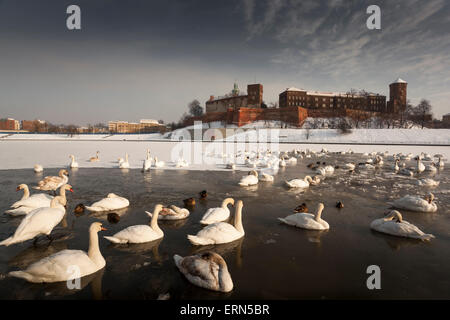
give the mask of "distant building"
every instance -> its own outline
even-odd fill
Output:
[[[400,78],[397,79],[397,80],[389,85],[390,93],[390,99],[387,105],[387,111],[390,113],[397,113],[405,109],[406,109],[407,99],[407,82]]]
[[[109,132],[122,133],[136,133],[157,132],[164,131],[165,126],[160,124],[157,120],[149,119],[143,119],[138,123],[123,121],[109,121],[108,126]]]
[[[450,113],[443,115],[442,122],[447,125],[450,125]]]
[[[41,120],[22,120],[22,129],[31,132],[45,132],[47,127],[47,123],[45,121]]]
[[[7,118],[5,119],[0,119],[0,130],[20,130],[20,123],[19,121],[12,118]]]
[[[211,95],[210,98],[206,103],[206,112],[226,112],[230,108],[236,110],[242,107],[255,108],[260,108],[262,103],[263,95],[263,86],[260,84],[251,84],[247,85],[247,94],[241,94],[236,83],[235,82],[233,89],[230,94],[216,97]]]

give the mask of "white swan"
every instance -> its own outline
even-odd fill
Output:
[[[238,200],[236,205],[234,221],[234,225],[224,222],[220,222],[208,225],[197,233],[196,235],[188,235],[187,237],[192,244],[197,245],[210,245],[215,244],[228,243],[236,240],[242,238],[245,234],[242,223],[242,210],[243,204],[242,200]]]
[[[437,212],[437,205],[433,202],[434,196],[431,192],[423,199],[418,196],[414,196],[408,195],[389,203],[388,204],[395,208],[408,210],[412,211],[423,212]]]
[[[425,186],[430,187],[437,186],[439,185],[439,181],[436,181],[430,178],[424,178],[416,181],[416,184],[420,186]]]
[[[164,161],[158,161],[158,159],[155,155],[154,160],[154,166],[157,167],[164,167],[165,163]]]
[[[78,162],[75,161],[75,159],[74,155],[70,155],[69,158],[71,158],[70,168],[77,168],[79,167]]]
[[[289,181],[285,181],[286,185],[290,187],[291,188],[307,188],[309,187],[311,182],[314,182],[310,176],[305,176],[305,178],[303,179],[294,179]]]
[[[425,172],[429,172],[436,173],[437,171],[436,165],[433,163],[430,164],[425,166]]]
[[[396,210],[392,210],[387,217],[374,220],[370,225],[371,229],[375,230],[379,232],[384,233],[395,236],[411,238],[420,239],[426,241],[430,240],[435,237],[431,234],[426,234],[414,225],[402,219],[401,213]]]
[[[418,173],[423,172],[425,169],[425,165],[421,162],[420,157],[417,157],[417,161],[416,170]]]
[[[204,225],[208,225],[210,224],[224,221],[228,219],[230,215],[230,212],[228,208],[228,204],[232,204],[234,207],[234,199],[232,198],[227,198],[222,201],[222,203],[221,207],[211,208],[208,209],[200,221],[200,223]]]
[[[398,173],[402,175],[408,176],[412,176],[415,174],[412,171],[406,168],[401,168],[399,172]]]
[[[21,200],[18,201],[11,205],[12,209],[5,211],[5,213],[15,216],[26,215],[35,209],[45,207],[50,207],[51,202],[54,197],[47,194],[40,193],[29,196],[29,190],[27,184],[22,184],[17,187],[16,192],[22,189],[24,190],[24,194]],[[62,198],[63,205],[66,205],[67,201],[66,196],[66,190],[73,192],[72,186],[65,183],[60,189],[60,195]]]
[[[345,166],[346,169],[353,170],[355,169],[355,164],[353,163],[346,163]]]
[[[279,162],[279,166],[282,167],[286,167],[286,163],[284,159],[280,159]]]
[[[249,186],[258,184],[258,175],[257,171],[253,170],[251,171],[250,171],[248,175],[242,177],[238,184],[241,186]]]
[[[129,200],[123,197],[121,197],[113,193],[109,193],[106,198],[104,198],[94,203],[90,206],[85,207],[87,210],[96,212],[103,211],[118,210],[129,206]]]
[[[197,286],[214,291],[225,292],[230,292],[233,288],[233,282],[228,270],[227,265],[223,258],[219,254],[212,252],[206,252],[195,255],[184,257],[184,258],[178,255],[174,255],[174,260],[177,267],[180,271],[187,279],[188,281]]]
[[[34,167],[34,171],[37,173],[39,173],[43,171],[43,169],[42,165],[38,164],[35,164]]]
[[[297,227],[305,229],[314,230],[329,230],[329,224],[325,221],[321,219],[321,215],[324,208],[323,203],[319,203],[316,214],[315,215],[308,213],[298,213],[288,216],[284,218],[278,218],[278,220],[286,224]]]
[[[178,168],[183,167],[187,167],[188,165],[187,161],[183,160],[185,159],[181,157],[181,158],[178,159],[176,165],[174,165]]]
[[[293,165],[297,164],[297,158],[293,157],[290,157],[287,162],[291,165]]]
[[[30,212],[21,222],[14,234],[14,235],[0,242],[0,245],[8,246],[12,244],[23,242],[34,238],[42,234],[49,236],[54,227],[60,223],[65,214],[65,209],[60,205],[64,205],[63,198],[57,195],[51,202],[50,207],[38,208]]]
[[[395,159],[395,163],[392,165],[391,169],[395,171],[396,172],[400,170],[398,169],[400,169],[398,164],[400,160],[399,159]]]
[[[262,174],[261,172],[261,178],[260,176],[259,181],[268,182],[273,182],[274,180],[274,176],[263,172]]]
[[[112,236],[103,236],[108,240],[114,243],[141,243],[150,242],[162,238],[164,235],[163,231],[159,228],[158,223],[158,216],[163,207],[161,204],[155,205],[155,208],[151,220],[150,225],[136,225],[128,227]]]
[[[68,182],[68,178],[69,174],[67,170],[63,169],[59,171],[59,175],[57,176],[48,176],[46,177],[42,180],[38,182],[38,186],[33,187],[34,189],[47,191],[51,190],[55,190],[57,189]]]
[[[34,283],[48,283],[64,281],[80,278],[93,273],[103,268],[107,264],[99,249],[98,238],[98,232],[105,229],[100,222],[93,222],[89,229],[89,249],[87,253],[81,250],[63,250],[36,262],[27,267],[25,271],[14,271],[9,273],[9,275],[27,280]],[[79,269],[73,270],[74,265]],[[79,273],[74,272],[79,271]]]
[[[143,171],[147,171],[151,168],[152,164],[152,159],[150,157],[150,151],[151,150],[147,149],[146,154],[146,158],[143,163]]]
[[[179,220],[187,218],[190,214],[189,210],[185,208],[181,208],[174,205],[170,205],[169,207],[163,207],[159,213],[158,218],[158,220]],[[145,211],[150,218],[154,214],[148,211]]]
[[[119,168],[124,169],[128,169],[130,166],[128,157],[128,153],[126,153],[125,156],[125,160],[119,164]]]
[[[441,157],[439,157],[439,160],[437,164],[438,167],[443,168],[445,164]]]

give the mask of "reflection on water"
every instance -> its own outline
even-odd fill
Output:
[[[358,298],[450,298],[450,240],[449,233],[450,185],[449,168],[439,171],[435,174],[423,173],[419,177],[431,177],[441,183],[434,188],[416,186],[417,177],[409,177],[392,174],[387,160],[383,170],[356,170],[353,174],[344,169],[336,169],[334,175],[324,177],[322,183],[304,190],[286,188],[284,181],[315,174],[306,166],[319,160],[314,156],[310,159],[299,160],[298,165],[281,168],[273,183],[261,183],[256,186],[240,187],[237,183],[245,173],[240,171],[205,172],[157,169],[142,173],[140,169],[85,169],[71,170],[69,181],[75,192],[68,194],[67,213],[62,223],[53,230],[54,241],[50,244],[46,237],[41,237],[35,248],[30,241],[8,247],[0,247],[0,276],[12,270],[21,269],[42,258],[64,249],[88,250],[88,227],[94,221],[101,221],[108,230],[100,233],[100,249],[107,262],[105,269],[82,280],[82,290],[68,290],[65,284],[31,284],[19,279],[7,277],[0,281],[0,299],[155,299],[161,294],[169,293],[172,299],[245,299]],[[433,214],[402,211],[403,217],[423,230],[436,236],[430,243],[384,235],[370,230],[370,222],[381,217],[388,208],[388,202],[408,194],[426,195],[431,189],[434,193],[439,210]],[[187,239],[187,234],[196,234],[203,226],[198,222],[209,207],[220,207],[223,199],[229,197],[244,201],[243,222],[246,237],[231,243],[207,247],[192,246]],[[212,250],[222,255],[227,262],[235,287],[231,293],[226,294],[213,292],[196,287],[187,281],[173,263],[173,254],[185,256],[207,251]],[[102,237],[113,234],[131,225],[151,223],[145,211],[152,211],[157,203],[184,207],[183,200],[194,196],[196,203],[187,219],[175,221],[158,221],[165,237],[157,241],[145,244],[114,245]],[[312,213],[321,201],[326,206],[321,217],[330,224],[330,230],[323,232],[304,230],[282,224],[276,219],[292,214],[293,209],[304,201]],[[43,177],[30,170],[0,171],[0,210],[5,211],[19,196],[14,191],[19,183],[34,185]],[[120,215],[120,222],[109,223],[106,212],[74,214],[73,210],[78,203],[90,204],[103,198],[111,191],[130,200],[130,208],[112,211]],[[366,289],[366,267],[372,264],[380,265],[383,275],[383,290],[375,293]],[[0,240],[14,232],[22,219],[1,215],[0,220]],[[362,155],[328,155],[319,161],[341,166],[349,161],[362,162]],[[208,198],[200,200],[198,193],[207,189]],[[59,169],[47,169],[46,175],[56,175]],[[337,201],[342,201],[345,206],[341,210],[335,207]],[[233,221],[235,209],[231,208],[231,216],[229,221]]]

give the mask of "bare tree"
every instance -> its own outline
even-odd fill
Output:
[[[422,99],[418,105],[413,109],[413,111],[418,120],[423,130],[425,123],[431,120],[432,118],[432,107],[429,100],[425,99]]]

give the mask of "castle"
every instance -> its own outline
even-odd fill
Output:
[[[390,93],[389,99],[386,103],[386,96],[365,92],[351,92],[343,93],[310,91],[293,87],[287,89],[279,94],[279,108],[267,108],[263,102],[263,84],[247,84],[247,94],[240,93],[236,83],[230,94],[217,97],[211,96],[206,103],[206,112],[203,116],[190,118],[188,125],[197,120],[207,122],[220,121],[241,126],[259,120],[269,120],[282,121],[300,127],[307,117],[338,117],[351,116],[356,113],[364,113],[367,117],[379,115],[383,113],[398,113],[406,107],[407,97],[407,82],[399,78],[389,85]]]

